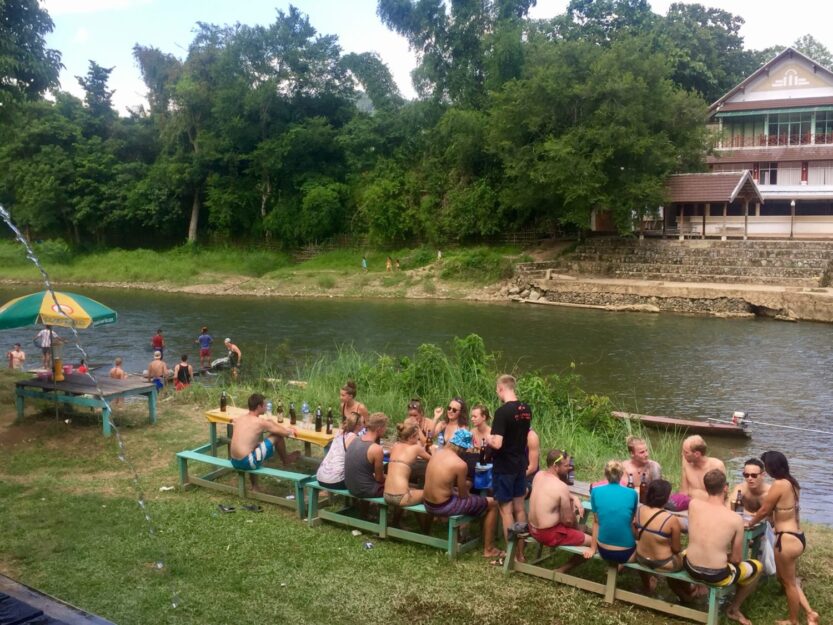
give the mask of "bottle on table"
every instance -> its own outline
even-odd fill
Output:
[[[290,402],[290,407],[289,411],[290,417],[290,425],[296,425],[297,419],[297,417],[294,402]]]
[[[318,405],[315,412],[315,432],[321,432],[323,427],[322,414],[322,410],[320,405]]]
[[[742,516],[744,513],[744,508],[742,491],[738,490],[735,502],[733,507],[735,512]]]
[[[303,400],[301,409],[303,421],[304,429],[311,429],[311,417],[310,408],[307,402]]]
[[[331,407],[327,410],[326,425],[326,434],[332,434],[333,420],[333,411]]]
[[[266,406],[266,415],[271,417],[272,415],[273,404],[272,401],[267,401]]]
[[[281,401],[279,401],[277,408],[277,421],[281,423],[284,421],[284,409],[283,405]]]
[[[219,408],[221,412],[226,412],[227,406],[227,395],[225,391],[224,390],[221,394],[219,404]]]
[[[647,480],[646,473],[642,472],[639,489],[639,502],[643,504],[645,503],[647,495],[648,485]]]
[[[485,467],[486,463],[486,453],[487,447],[485,437],[481,440],[481,444],[479,452],[479,464]]]
[[[635,485],[633,476],[632,472],[628,474],[627,486],[628,488],[635,489]]]

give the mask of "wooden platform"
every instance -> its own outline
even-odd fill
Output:
[[[11,621],[23,625],[29,623],[50,623],[66,625],[115,625],[109,621],[45,594],[0,574],[0,620],[2,620],[2,595],[6,595],[13,600],[21,602],[31,609],[32,618]],[[48,618],[38,617],[39,613]]]
[[[711,436],[749,438],[750,434],[743,426],[726,423],[718,423],[704,420],[686,419],[662,416],[645,415],[625,412],[613,411],[612,415],[617,419],[637,421],[648,427],[663,429],[677,430],[690,433]]]
[[[18,421],[23,419],[25,398],[64,403],[102,410],[102,422],[103,434],[108,437],[111,433],[111,411],[108,405],[112,400],[132,396],[146,396],[148,400],[149,420],[152,425],[156,422],[157,389],[155,385],[144,380],[127,379],[121,380],[106,377],[96,378],[103,396],[99,395],[99,391],[92,379],[86,374],[73,373],[66,376],[64,380],[59,382],[35,379],[16,382],[15,388],[17,415]]]

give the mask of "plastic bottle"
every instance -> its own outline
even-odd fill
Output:
[[[266,406],[266,415],[268,416],[272,416],[272,413],[273,405],[271,401],[267,401]]]
[[[309,429],[311,425],[311,419],[310,408],[307,402],[305,400],[302,404],[301,410],[302,414],[303,422],[305,428]]]
[[[569,467],[566,484],[573,485],[575,482],[575,467],[574,460],[571,456],[569,459]]]

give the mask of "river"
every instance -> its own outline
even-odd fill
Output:
[[[617,405],[647,414],[727,416],[734,410],[746,410],[754,420],[829,431],[833,430],[830,408],[833,403],[833,352],[830,348],[832,327],[823,324],[721,319],[667,314],[617,313],[546,306],[405,300],[274,299],[78,289],[119,311],[119,323],[81,333],[93,362],[108,362],[121,355],[129,372],[145,369],[150,358],[149,340],[156,327],[162,327],[169,348],[167,360],[172,365],[182,351],[198,357],[193,342],[202,325],[208,325],[219,353],[223,337],[230,336],[246,354],[274,348],[285,340],[298,357],[321,354],[350,341],[359,349],[409,355],[423,342],[445,343],[456,336],[478,333],[489,349],[501,351],[504,361],[526,370],[565,371],[574,362],[587,390],[611,396]],[[714,453],[725,460],[735,482],[741,460],[771,448],[786,452],[794,474],[802,484],[802,516],[827,523],[833,510],[833,475],[823,467],[824,450],[833,444],[833,436],[756,425],[750,442],[713,441]],[[16,340],[22,343],[31,364],[38,354],[31,341],[36,329],[0,331],[3,354]],[[32,290],[0,288],[0,302]]]

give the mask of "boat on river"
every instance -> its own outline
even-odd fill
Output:
[[[648,427],[669,430],[677,430],[691,434],[697,434],[711,436],[749,438],[750,434],[745,423],[745,412],[735,412],[731,419],[724,420],[712,419],[677,418],[673,417],[645,415],[618,411],[613,411],[612,415],[616,418],[624,420],[637,421]]]

